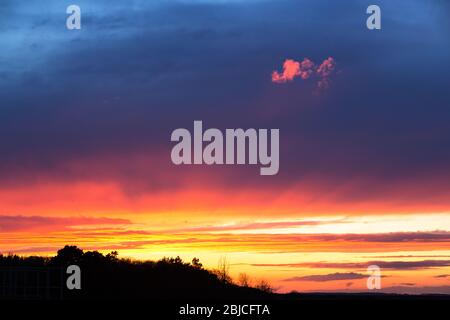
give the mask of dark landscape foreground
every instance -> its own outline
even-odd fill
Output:
[[[254,287],[234,284],[224,270],[206,270],[196,258],[191,263],[184,262],[179,258],[167,258],[157,261],[135,261],[128,259],[119,259],[116,251],[105,255],[95,251],[84,252],[75,246],[66,246],[53,257],[22,257],[15,255],[0,255],[0,299],[5,300],[111,300],[166,300],[183,302],[188,301],[210,301],[214,302],[231,301],[327,301],[386,301],[446,300],[450,299],[450,295],[405,295],[372,293],[300,293],[278,294],[265,282]],[[81,289],[68,290],[66,283],[69,276],[66,271],[69,265],[78,265],[81,270]]]

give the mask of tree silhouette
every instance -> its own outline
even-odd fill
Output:
[[[216,271],[217,277],[218,275],[219,280],[225,283],[232,283],[232,279],[230,275],[229,274],[230,265],[226,257],[220,257],[220,258],[218,262],[218,268]]]
[[[238,284],[243,287],[250,287],[250,277],[245,273],[240,273],[238,279]]]
[[[64,291],[64,299],[105,299],[109,298],[120,299],[186,299],[231,298],[235,299],[264,297],[265,293],[260,290],[248,287],[246,288],[233,284],[229,272],[229,264],[225,257],[219,260],[219,269],[214,272],[204,269],[202,264],[198,258],[193,258],[191,262],[185,262],[178,256],[174,258],[166,257],[158,261],[138,261],[127,259],[119,259],[117,250],[104,255],[97,251],[85,251],[73,245],[67,245],[58,251],[55,257],[50,258],[42,257],[20,257],[16,255],[0,256],[0,267],[6,266],[13,267],[34,267],[30,272],[42,272],[47,268],[51,270],[61,270],[56,280]],[[78,265],[81,271],[82,290],[68,290],[65,285],[66,268],[70,265]],[[26,279],[33,279],[32,275]]]
[[[193,258],[191,263],[193,267],[198,269],[202,269],[203,265],[202,264],[198,258],[195,257]]]
[[[57,251],[57,256],[53,259],[56,264],[67,265],[76,264],[80,264],[83,258],[83,250],[79,249],[77,246],[67,245],[65,247]]]

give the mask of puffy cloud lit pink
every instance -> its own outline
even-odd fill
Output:
[[[278,71],[273,71],[272,76],[272,81],[278,83],[283,83],[288,81],[292,81],[296,76],[300,75],[300,63],[294,60],[290,59],[286,59],[283,65],[283,72],[281,73],[276,72]]]
[[[305,80],[309,78],[313,72],[315,66],[313,62],[307,58],[305,58],[301,63],[301,70],[300,74],[301,78]]]
[[[335,60],[331,57],[330,57],[325,60],[322,63],[317,69],[317,74],[321,76],[322,77],[327,77],[331,75],[331,74],[334,70],[336,65]]]
[[[313,74],[315,65],[312,61],[307,58],[300,62],[290,59],[286,59],[283,65],[283,71],[280,73],[276,71],[273,71],[272,76],[272,81],[278,83],[283,83],[294,80],[294,78],[298,76],[305,80],[309,78]]]
[[[318,66],[312,61],[308,58],[304,58],[303,61],[296,61],[292,59],[286,59],[283,65],[283,72],[273,71],[272,74],[272,82],[277,83],[285,83],[289,81],[293,81],[296,77],[300,77],[301,79],[306,80],[314,76],[317,78],[317,87],[319,90],[326,89],[330,86],[330,80],[329,78],[336,69],[336,63],[334,58],[330,57],[326,59]]]

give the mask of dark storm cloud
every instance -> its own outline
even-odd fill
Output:
[[[5,1],[1,6],[0,99],[0,177],[11,180],[19,172],[31,179],[37,172],[50,175],[51,179],[78,177],[80,173],[62,169],[61,163],[87,156],[103,158],[114,153],[117,158],[139,150],[166,159],[155,171],[169,171],[170,131],[179,127],[190,128],[194,119],[202,119],[207,127],[229,128],[238,127],[281,128],[281,171],[269,184],[277,186],[308,179],[336,186],[355,178],[362,180],[345,198],[365,198],[383,195],[383,187],[387,182],[404,191],[404,184],[426,181],[420,191],[425,199],[428,191],[448,190],[448,164],[450,160],[450,130],[448,125],[450,98],[448,90],[449,40],[442,27],[448,25],[441,12],[442,2],[406,1],[392,3],[381,1],[384,19],[382,32],[370,32],[365,29],[365,2],[353,1],[342,3],[323,1],[135,1],[120,4],[107,1],[77,1],[82,9],[82,31],[65,31],[65,4],[52,0],[44,6],[26,1]],[[323,95],[313,96],[309,87],[294,83],[273,87],[269,75],[290,55],[300,59],[308,56],[319,62],[333,55],[342,72],[334,78],[333,87]],[[265,186],[252,169],[236,168],[222,183],[234,185],[245,177],[244,184]],[[129,172],[134,166],[131,162],[125,166],[111,166],[106,174],[118,179],[149,179]],[[413,190],[408,190],[411,198],[417,198]],[[191,169],[183,168],[180,176]]]

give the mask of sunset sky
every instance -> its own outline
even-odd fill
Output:
[[[392,292],[425,293],[429,292],[450,293],[450,18],[450,2],[443,0],[376,0],[382,11],[382,29],[371,31],[366,28],[366,8],[374,1],[356,0],[192,0],[112,1],[108,0],[0,1],[0,253],[52,255],[65,244],[74,244],[86,250],[119,251],[119,256],[150,260],[179,255],[188,261],[197,256],[207,268],[215,268],[221,256],[228,259],[234,279],[243,271],[256,281],[264,278],[280,291],[366,291],[367,266],[375,264],[381,267],[383,291]],[[280,128],[280,169],[276,176],[260,176],[259,165],[174,165],[171,160],[171,132],[179,127],[193,131],[193,120],[202,120],[204,128]],[[66,6],[77,3],[82,11],[82,30],[66,30]]]

